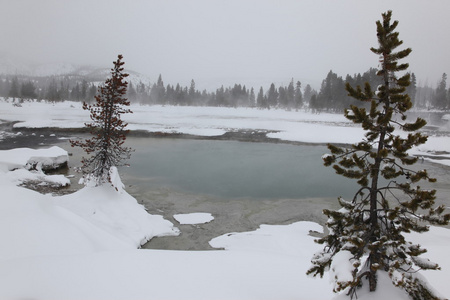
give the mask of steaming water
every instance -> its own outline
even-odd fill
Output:
[[[136,150],[132,155],[129,168],[123,168],[124,180],[146,185],[148,189],[164,186],[180,191],[210,195],[227,198],[233,198],[246,197],[271,199],[280,198],[300,198],[350,196],[355,190],[355,183],[340,176],[336,176],[333,169],[324,167],[321,157],[328,149],[323,146],[297,146],[284,144],[250,143],[231,141],[188,140],[174,139],[135,139],[127,140],[127,144]]]
[[[324,208],[339,209],[336,198],[342,196],[348,199],[353,196],[358,187],[354,181],[335,174],[333,168],[323,167],[321,156],[329,150],[323,146],[302,146],[282,144],[176,139],[134,138],[128,137],[125,145],[135,149],[129,162],[131,166],[121,168],[120,173],[127,191],[143,204],[151,214],[160,214],[180,228],[182,235],[175,237],[161,237],[152,239],[144,248],[183,250],[204,250],[211,249],[208,243],[211,239],[224,233],[254,230],[262,224],[289,224],[299,220],[312,221],[324,224],[326,217],[321,213]],[[429,169],[431,175],[438,177],[439,182],[431,187],[439,189],[437,203],[449,205],[450,191],[450,168],[424,163],[417,167]],[[181,225],[172,217],[175,213],[208,212],[213,214],[215,221],[199,226]],[[69,163],[73,172],[73,167],[79,165],[81,150],[71,147],[72,156]]]

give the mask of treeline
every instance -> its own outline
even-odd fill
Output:
[[[255,92],[254,87],[248,88],[245,85],[237,84],[231,87],[226,87],[222,86],[213,92],[201,91],[196,89],[194,80],[192,80],[189,87],[183,87],[178,84],[165,86],[160,74],[156,83],[151,86],[146,86],[141,83],[136,86],[131,83],[128,89],[128,96],[130,100],[143,104],[177,105],[194,106],[250,107],[271,108],[285,108],[296,109],[300,108],[305,104],[300,81],[295,82],[292,78],[290,83],[286,86],[275,87],[272,83],[266,93],[262,86],[259,91]],[[306,88],[312,90],[310,86]]]
[[[359,85],[363,87],[366,81],[374,88],[381,84],[380,77],[376,75],[377,69],[372,68],[362,74],[346,75],[345,79],[332,71],[329,72],[317,92],[308,84],[303,88],[301,82],[293,79],[286,85],[277,86],[273,83],[265,88],[261,86],[258,90],[239,84],[229,87],[222,86],[211,92],[204,90],[199,92],[193,79],[189,87],[178,84],[174,85],[169,84],[165,85],[161,75],[154,84],[133,81],[129,83],[127,96],[132,103],[146,105],[212,106],[233,107],[255,107],[263,109],[277,108],[288,109],[298,109],[307,108],[315,112],[341,112],[356,101],[347,95],[345,85],[347,81],[353,86]],[[100,80],[84,77],[80,75],[44,77],[34,77],[4,75],[0,77],[0,96],[21,99],[42,99],[50,101],[59,101],[66,100],[91,102],[96,94]],[[428,86],[418,87],[415,74],[411,73],[411,83],[407,91],[416,107],[420,108],[446,110],[450,109],[450,90],[446,86],[447,76],[444,72],[436,88]]]
[[[0,96],[7,98],[48,100],[49,101],[61,101],[65,100],[80,101],[91,101],[97,92],[97,87],[94,80],[89,82],[89,79],[82,76],[61,76],[43,77],[15,76],[4,75],[0,77]]]
[[[345,79],[330,71],[322,82],[320,90],[318,94],[312,96],[309,102],[309,108],[313,110],[335,112],[340,112],[354,103],[354,99],[348,96],[345,90],[345,85],[347,81],[352,86],[360,86],[363,88],[366,81],[374,88],[382,84],[380,76],[376,76],[378,69],[372,68],[362,74],[357,74],[353,76],[347,75]],[[411,84],[405,91],[410,97],[415,108],[421,109],[450,110],[450,88],[447,89],[447,73],[443,74],[435,89],[427,84],[423,86],[417,86],[417,79],[415,74],[411,72],[410,77]]]

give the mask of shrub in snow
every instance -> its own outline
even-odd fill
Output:
[[[380,56],[381,69],[377,74],[384,82],[374,93],[369,83],[365,84],[364,91],[359,85],[355,89],[347,83],[346,89],[353,98],[371,104],[369,109],[352,105],[345,115],[348,119],[361,126],[366,132],[364,140],[346,149],[329,144],[331,154],[322,156],[326,166],[332,165],[337,174],[357,180],[360,187],[351,201],[339,200],[342,209],[337,211],[323,210],[328,218],[327,225],[330,233],[316,242],[326,245],[322,251],[314,255],[308,274],[323,276],[326,270],[331,269],[335,292],[346,291],[353,298],[357,290],[367,281],[370,291],[377,290],[378,272],[386,272],[395,286],[402,288],[414,299],[440,299],[437,294],[417,272],[423,269],[439,269],[439,265],[419,256],[427,251],[419,245],[405,241],[404,233],[429,231],[427,223],[443,225],[449,222],[450,214],[444,214],[444,206],[434,207],[435,190],[424,190],[415,184],[422,180],[436,181],[429,177],[426,170],[414,171],[410,166],[417,162],[418,158],[409,156],[407,152],[414,146],[424,144],[428,138],[417,131],[427,123],[421,117],[410,123],[406,122],[406,113],[412,106],[410,98],[405,92],[410,83],[410,75],[406,73],[397,79],[397,72],[406,70],[409,64],[398,64],[398,60],[408,56],[412,49],[393,51],[403,43],[398,38],[398,32],[394,32],[399,21],[391,22],[391,10],[382,15],[383,20],[377,22],[377,33],[379,48],[371,48],[371,51]],[[404,138],[393,133],[398,127],[409,134]],[[379,179],[385,179],[388,184],[382,185]]]
[[[131,149],[123,146],[128,130],[124,130],[128,124],[121,120],[121,115],[125,113],[131,113],[131,109],[123,108],[131,104],[124,96],[127,90],[127,82],[123,80],[128,76],[123,70],[122,55],[119,55],[111,72],[111,78],[107,79],[104,86],[99,88],[99,93],[95,97],[96,103],[90,105],[85,102],[83,105],[83,110],[89,110],[92,123],[85,123],[86,127],[90,129],[92,137],[83,141],[79,141],[71,140],[71,147],[78,146],[82,148],[90,157],[82,159],[82,170],[84,174],[84,183],[99,185],[108,182],[112,183],[111,172],[115,172],[110,168],[123,165],[123,161],[130,157]]]

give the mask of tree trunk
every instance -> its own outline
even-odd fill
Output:
[[[377,208],[378,181],[382,158],[380,154],[381,151],[384,147],[385,130],[384,129],[380,135],[378,147],[374,165],[372,181],[370,192],[370,226],[371,230],[370,235],[370,244],[378,240],[379,230]],[[376,269],[371,268],[375,263],[379,264],[380,256],[377,247],[369,254],[369,283],[370,291],[375,291],[377,286],[376,273]]]
[[[378,189],[378,181],[380,173],[380,168],[382,160],[381,152],[385,146],[385,139],[387,128],[385,124],[378,124],[381,126],[378,144],[377,153],[373,167],[372,180],[370,192],[370,222],[371,232],[370,241],[371,243],[379,240],[379,235],[380,233],[378,221],[377,203]],[[369,254],[369,273],[370,271],[369,281],[370,291],[375,291],[377,286],[376,271],[379,268],[372,268],[373,264],[381,265],[381,258],[377,247]],[[383,54],[383,64],[382,68],[384,72],[385,95],[384,99],[380,99],[384,104],[384,112],[387,113],[390,105],[390,94],[389,90],[390,88],[389,75],[387,67],[387,63],[388,59],[387,54]]]

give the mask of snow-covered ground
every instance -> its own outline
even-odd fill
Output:
[[[258,132],[258,130],[271,131],[267,136],[271,138],[309,143],[354,143],[360,141],[364,133],[360,127],[354,125],[341,114],[330,114],[326,113],[314,114],[304,111],[264,110],[253,108],[197,107],[167,106],[149,106],[131,105],[133,113],[123,115],[123,119],[129,123],[128,130],[144,130],[152,132],[181,133],[205,136],[214,136],[221,135],[229,131],[245,130]],[[13,126],[19,129],[24,127],[33,128],[53,127],[64,128],[84,128],[84,123],[90,121],[89,113],[81,109],[81,103],[68,101],[56,103],[23,102],[20,107],[13,105],[11,98],[7,101],[0,99],[0,120],[11,121],[19,121]],[[427,144],[414,149],[414,154],[426,154],[431,151],[448,151],[450,147],[450,137],[444,137],[430,136]],[[450,155],[446,155],[441,163],[450,164]]]
[[[63,162],[68,156],[63,149],[55,147],[45,150],[18,149],[0,152],[0,186],[2,193],[0,200],[0,299],[301,299],[330,299],[334,297],[327,273],[324,279],[310,278],[305,275],[313,253],[321,248],[313,242],[310,231],[323,231],[317,223],[299,222],[288,225],[263,225],[255,232],[229,233],[214,239],[209,243],[214,247],[227,249],[212,251],[178,251],[137,249],[140,244],[155,236],[176,235],[180,232],[173,224],[157,215],[149,215],[141,205],[123,189],[116,190],[112,186],[86,187],[70,195],[60,196],[43,195],[16,185],[29,178],[45,179],[46,175],[38,170],[27,170],[27,164],[39,165]],[[135,114],[127,116],[132,128],[156,131],[162,130],[200,134],[219,134],[231,129],[280,130],[279,134],[291,135],[292,140],[323,142],[350,142],[361,138],[361,134],[339,115],[311,115],[300,112],[268,111],[243,109],[164,107],[133,107]],[[0,120],[22,121],[15,126],[58,127],[81,127],[88,117],[76,103],[64,103],[53,106],[49,104],[25,103],[20,107],[13,107],[10,103],[0,102]],[[408,238],[423,245],[428,251],[427,256],[441,265],[442,270],[424,272],[430,283],[446,297],[450,299],[450,287],[447,282],[450,275],[450,229],[432,227],[430,232],[425,234],[411,234]],[[360,292],[358,299],[408,299],[404,292],[394,287],[384,278],[380,278],[381,287],[374,293]],[[423,151],[448,150],[448,138],[432,138]],[[208,215],[185,215],[190,222],[205,222]],[[63,185],[67,178],[57,177],[52,181]],[[296,130],[310,131],[296,135]]]

